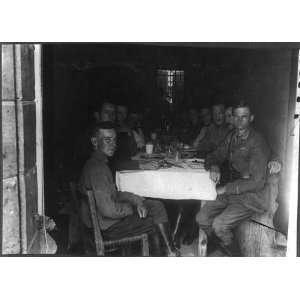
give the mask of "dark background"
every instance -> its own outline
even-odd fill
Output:
[[[74,148],[74,142],[89,121],[92,109],[99,106],[104,99],[108,99],[115,103],[125,103],[130,109],[144,111],[148,107],[155,111],[157,116],[163,111],[163,105],[156,83],[157,69],[173,69],[184,70],[184,101],[180,104],[182,110],[192,107],[200,108],[220,100],[229,105],[243,98],[252,104],[255,117],[255,127],[262,132],[273,149],[279,155],[283,162],[281,190],[279,200],[280,205],[275,222],[278,229],[287,233],[288,217],[288,204],[285,196],[289,173],[289,150],[291,124],[294,112],[297,69],[296,51],[291,48],[274,46],[243,46],[235,45],[228,47],[191,44],[161,45],[145,44],[50,44],[43,47],[44,132],[45,158],[45,175],[54,174],[61,164],[66,164]]]

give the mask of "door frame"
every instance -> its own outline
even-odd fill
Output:
[[[36,113],[36,156],[37,178],[38,202],[37,207],[39,215],[44,216],[45,211],[44,206],[44,166],[43,143],[43,100],[42,93],[43,89],[42,82],[42,50],[43,44],[34,44],[34,63],[35,91]]]
[[[1,169],[0,176],[1,183],[0,186],[0,255],[2,255],[2,241],[3,217],[3,160],[2,141],[2,70],[2,44],[0,44],[0,91],[0,103],[1,101],[0,110],[0,147],[1,151],[0,160],[0,171]]]

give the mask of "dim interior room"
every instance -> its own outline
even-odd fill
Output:
[[[283,165],[278,202],[279,206],[274,219],[275,228],[287,235],[288,227],[288,202],[287,197],[291,166],[291,125],[294,121],[297,83],[298,52],[296,48],[279,45],[223,44],[172,43],[164,44],[147,43],[143,44],[131,44],[44,44],[42,53],[44,156],[45,196],[46,215],[56,218],[60,207],[60,195],[67,186],[69,181],[75,177],[73,154],[77,137],[83,132],[91,117],[94,110],[100,106],[103,101],[108,100],[116,104],[125,104],[130,110],[144,113],[148,109],[153,112],[152,117],[157,118],[164,113],[165,105],[158,83],[159,71],[164,70],[183,71],[184,77],[180,97],[174,100],[175,114],[193,107],[200,111],[200,107],[210,106],[216,102],[222,102],[229,106],[243,99],[251,104],[255,117],[253,126],[263,133],[273,151],[280,157]]]

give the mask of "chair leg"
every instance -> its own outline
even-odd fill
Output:
[[[142,256],[144,257],[148,257],[149,255],[149,245],[148,236],[146,235],[144,235],[142,239]]]

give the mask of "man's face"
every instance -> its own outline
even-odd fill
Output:
[[[100,116],[100,121],[102,121],[104,122],[106,121],[113,122],[114,124],[116,116],[115,110],[115,106],[111,104],[104,104],[101,111]]]
[[[225,112],[225,123],[228,124],[233,124],[234,120],[233,118],[233,114],[232,107],[228,107]]]
[[[128,112],[126,107],[124,106],[117,106],[117,120],[120,122],[124,122],[127,118],[127,116]]]
[[[100,129],[97,135],[97,136],[93,142],[97,150],[99,150],[109,157],[113,156],[114,153],[116,149],[116,144],[117,138],[116,133],[114,129]]]
[[[201,110],[200,114],[202,123],[205,125],[203,126],[208,126],[210,124],[211,120],[211,113],[209,109],[207,108],[205,108]]]
[[[224,106],[222,105],[215,105],[217,106],[213,106],[213,121],[215,125],[220,126],[224,124],[224,120],[225,114]]]
[[[252,122],[254,117],[251,114],[251,112],[249,108],[247,107],[239,107],[234,110],[234,115],[233,113],[234,121],[234,127],[240,131],[245,130],[249,128],[251,123]]]

